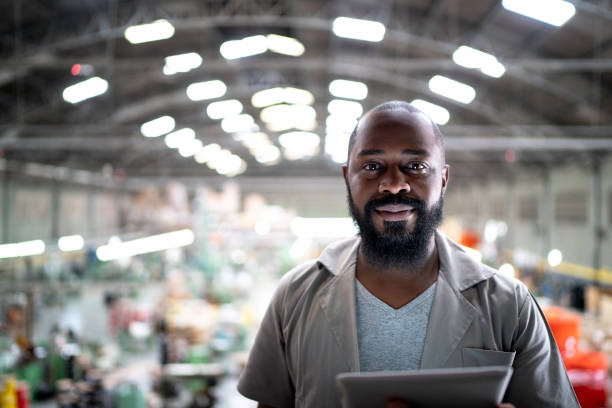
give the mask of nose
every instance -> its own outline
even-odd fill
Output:
[[[381,179],[379,185],[378,189],[379,193],[385,193],[397,194],[401,192],[407,193],[411,191],[411,187],[407,180],[405,175],[398,169],[389,169],[384,175]]]

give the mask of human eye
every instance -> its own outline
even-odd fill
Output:
[[[379,171],[381,169],[381,165],[379,163],[373,162],[366,162],[361,168],[367,172],[372,173]]]
[[[418,162],[414,161],[416,162],[411,162],[407,163],[404,167],[407,171],[421,173],[426,171],[428,167],[427,166],[427,165],[421,162]]]

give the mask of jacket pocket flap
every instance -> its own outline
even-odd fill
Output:
[[[510,352],[489,350],[472,348],[463,348],[462,351],[463,366],[491,366],[495,365],[502,366],[512,366],[515,355],[515,352]]]

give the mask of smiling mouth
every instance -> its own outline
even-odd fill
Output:
[[[413,207],[408,205],[402,204],[390,204],[388,205],[383,205],[376,208],[375,211],[384,221],[404,221],[410,218],[417,210]]]

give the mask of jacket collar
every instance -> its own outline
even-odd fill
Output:
[[[436,231],[435,238],[440,264],[440,271],[445,277],[449,285],[460,292],[478,283],[491,277],[494,272],[475,260],[459,245],[452,241],[441,231]],[[358,248],[361,241],[359,235],[329,244],[322,252],[318,260],[328,270],[335,276],[340,276],[346,271],[354,268]]]

